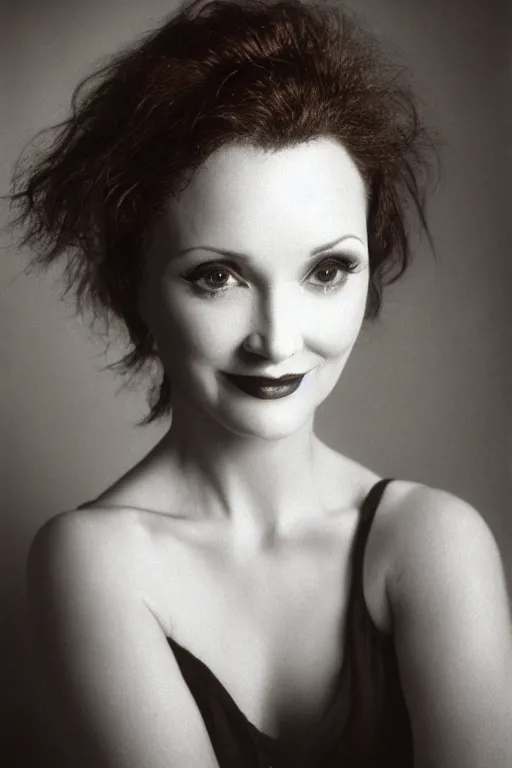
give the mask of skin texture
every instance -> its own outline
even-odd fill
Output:
[[[189,488],[200,489],[200,507],[215,516],[230,517],[236,542],[255,549],[275,531],[283,530],[296,519],[315,514],[322,503],[317,477],[324,448],[313,432],[314,412],[333,390],[357,339],[364,318],[369,276],[366,224],[366,195],[362,178],[346,150],[334,140],[324,138],[274,153],[247,146],[224,147],[212,155],[177,200],[171,200],[148,248],[146,282],[141,289],[140,308],[152,330],[162,362],[172,382],[173,422],[165,443],[170,465],[179,466],[184,498]],[[297,393],[275,401],[256,400],[229,387],[221,372],[271,376],[308,372]],[[199,281],[202,293],[185,279],[198,265],[231,257],[207,249],[241,252],[246,258],[232,257],[235,265]],[[333,252],[353,263],[353,272],[332,265]],[[342,238],[340,243],[310,258],[314,249]]]

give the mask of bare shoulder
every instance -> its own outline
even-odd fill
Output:
[[[421,574],[416,580],[425,579],[439,567],[437,560],[459,545],[462,537],[491,539],[491,546],[495,546],[489,526],[480,513],[466,501],[449,492],[417,482],[404,479],[392,479],[385,488],[372,524],[365,551],[364,572],[365,593],[370,612],[378,627],[387,634],[394,631],[396,615],[405,601],[404,586],[413,584],[412,572],[419,573],[419,564],[423,563]],[[361,502],[375,483],[382,479],[370,472],[359,472]],[[410,594],[408,600],[414,599]]]
[[[395,481],[390,489],[388,524],[395,543],[397,560],[407,557],[408,553],[418,554],[418,549],[433,546],[443,541],[446,547],[456,535],[493,538],[492,530],[482,513],[466,500],[448,491],[420,483],[407,481]]]
[[[132,511],[120,509],[116,510],[98,508],[84,510],[78,509],[59,513],[48,520],[38,529],[31,543],[28,558],[29,570],[39,566],[50,567],[61,561],[62,566],[67,559],[70,565],[78,562],[74,557],[78,556],[82,565],[90,564],[91,568],[97,569],[102,565],[114,574],[121,564],[129,566],[132,571],[139,569],[143,551],[144,528],[140,523],[137,514]]]
[[[494,560],[495,568],[500,564],[499,548],[491,527],[482,513],[466,500],[446,490],[411,481],[394,481],[387,489],[381,517],[381,528],[388,544],[388,569],[386,587],[392,614],[396,615],[410,602],[416,599],[415,585],[426,584],[428,580],[435,580],[436,574],[454,572],[466,573],[469,553],[487,552],[488,559]]]
[[[61,734],[73,765],[117,766],[121,768],[135,768],[143,764],[163,768],[170,765],[217,766],[208,736],[196,705],[183,680],[160,623],[146,601],[144,576],[148,569],[144,527],[136,524],[137,518],[131,511],[98,509],[66,511],[53,517],[38,530],[30,548],[27,564],[27,592],[34,649],[57,733]]]
[[[33,539],[28,553],[26,574],[28,598],[37,591],[39,602],[57,599],[57,592],[67,591],[71,600],[73,585],[78,589],[86,579],[97,585],[103,600],[122,601],[128,604],[134,601],[144,605],[165,632],[165,628],[160,620],[154,595],[159,593],[162,577],[160,563],[155,561],[154,528],[162,516],[134,508],[119,506],[94,506],[84,509],[80,508],[59,513],[40,526]],[[42,578],[53,589],[43,595],[39,585]],[[166,574],[173,573],[176,580],[180,569],[172,569],[167,562]],[[172,521],[168,520],[167,530],[172,531]],[[172,551],[167,547],[167,554],[172,557]]]
[[[394,627],[394,640],[403,688],[414,736],[414,752],[428,757],[428,765],[444,766],[511,765],[512,745],[510,734],[510,683],[512,656],[512,619],[504,567],[497,541],[485,516],[470,503],[447,491],[420,484],[410,484],[397,501],[386,521],[392,546],[392,566],[388,587]]]
[[[98,612],[97,618],[100,623],[103,615],[106,626],[111,610],[115,612],[120,605],[131,606],[143,604],[142,578],[146,570],[143,528],[137,524],[136,516],[123,510],[106,510],[97,508],[85,510],[69,510],[53,516],[38,529],[31,543],[27,559],[26,577],[27,593],[32,617],[37,622],[46,622],[50,614],[54,617],[66,611],[69,604],[77,600],[77,594],[88,588],[92,600],[103,607],[103,613]]]

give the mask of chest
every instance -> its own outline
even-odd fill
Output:
[[[351,586],[350,536],[335,537],[310,546],[292,547],[275,559],[268,559],[252,567],[236,568],[218,551],[173,544],[173,559],[168,561],[169,550],[156,547],[152,557],[159,565],[160,578],[153,583],[151,602],[166,634],[203,662],[226,690],[242,713],[260,730],[274,736],[305,727],[320,718],[337,682],[344,660],[344,633]],[[385,616],[382,605],[382,585],[378,577],[379,571],[371,567],[377,558],[365,561],[363,585],[369,611],[377,626],[384,628]],[[171,575],[168,562],[173,562]]]

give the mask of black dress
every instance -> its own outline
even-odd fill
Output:
[[[260,731],[245,717],[228,692],[207,665],[170,637],[167,637],[185,681],[195,699],[204,721],[220,768],[413,768],[413,752],[411,726],[400,682],[393,638],[380,632],[369,615],[363,593],[362,569],[365,546],[373,519],[383,492],[390,479],[376,482],[364,500],[351,551],[351,583],[346,618],[343,664],[332,696],[320,721],[291,746],[286,747],[279,740]]]

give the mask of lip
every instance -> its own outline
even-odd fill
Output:
[[[275,377],[258,375],[242,374],[236,374],[225,372],[224,371],[224,375],[229,376],[240,378],[244,377],[249,378],[256,380],[256,379],[273,384],[277,384],[286,383],[289,381],[293,381],[297,379],[305,376],[305,373],[289,374],[284,375],[280,377]]]
[[[277,378],[254,376],[240,375],[225,373],[224,374],[228,381],[238,389],[249,395],[258,399],[277,399],[288,396],[297,390],[306,374],[292,374]]]

